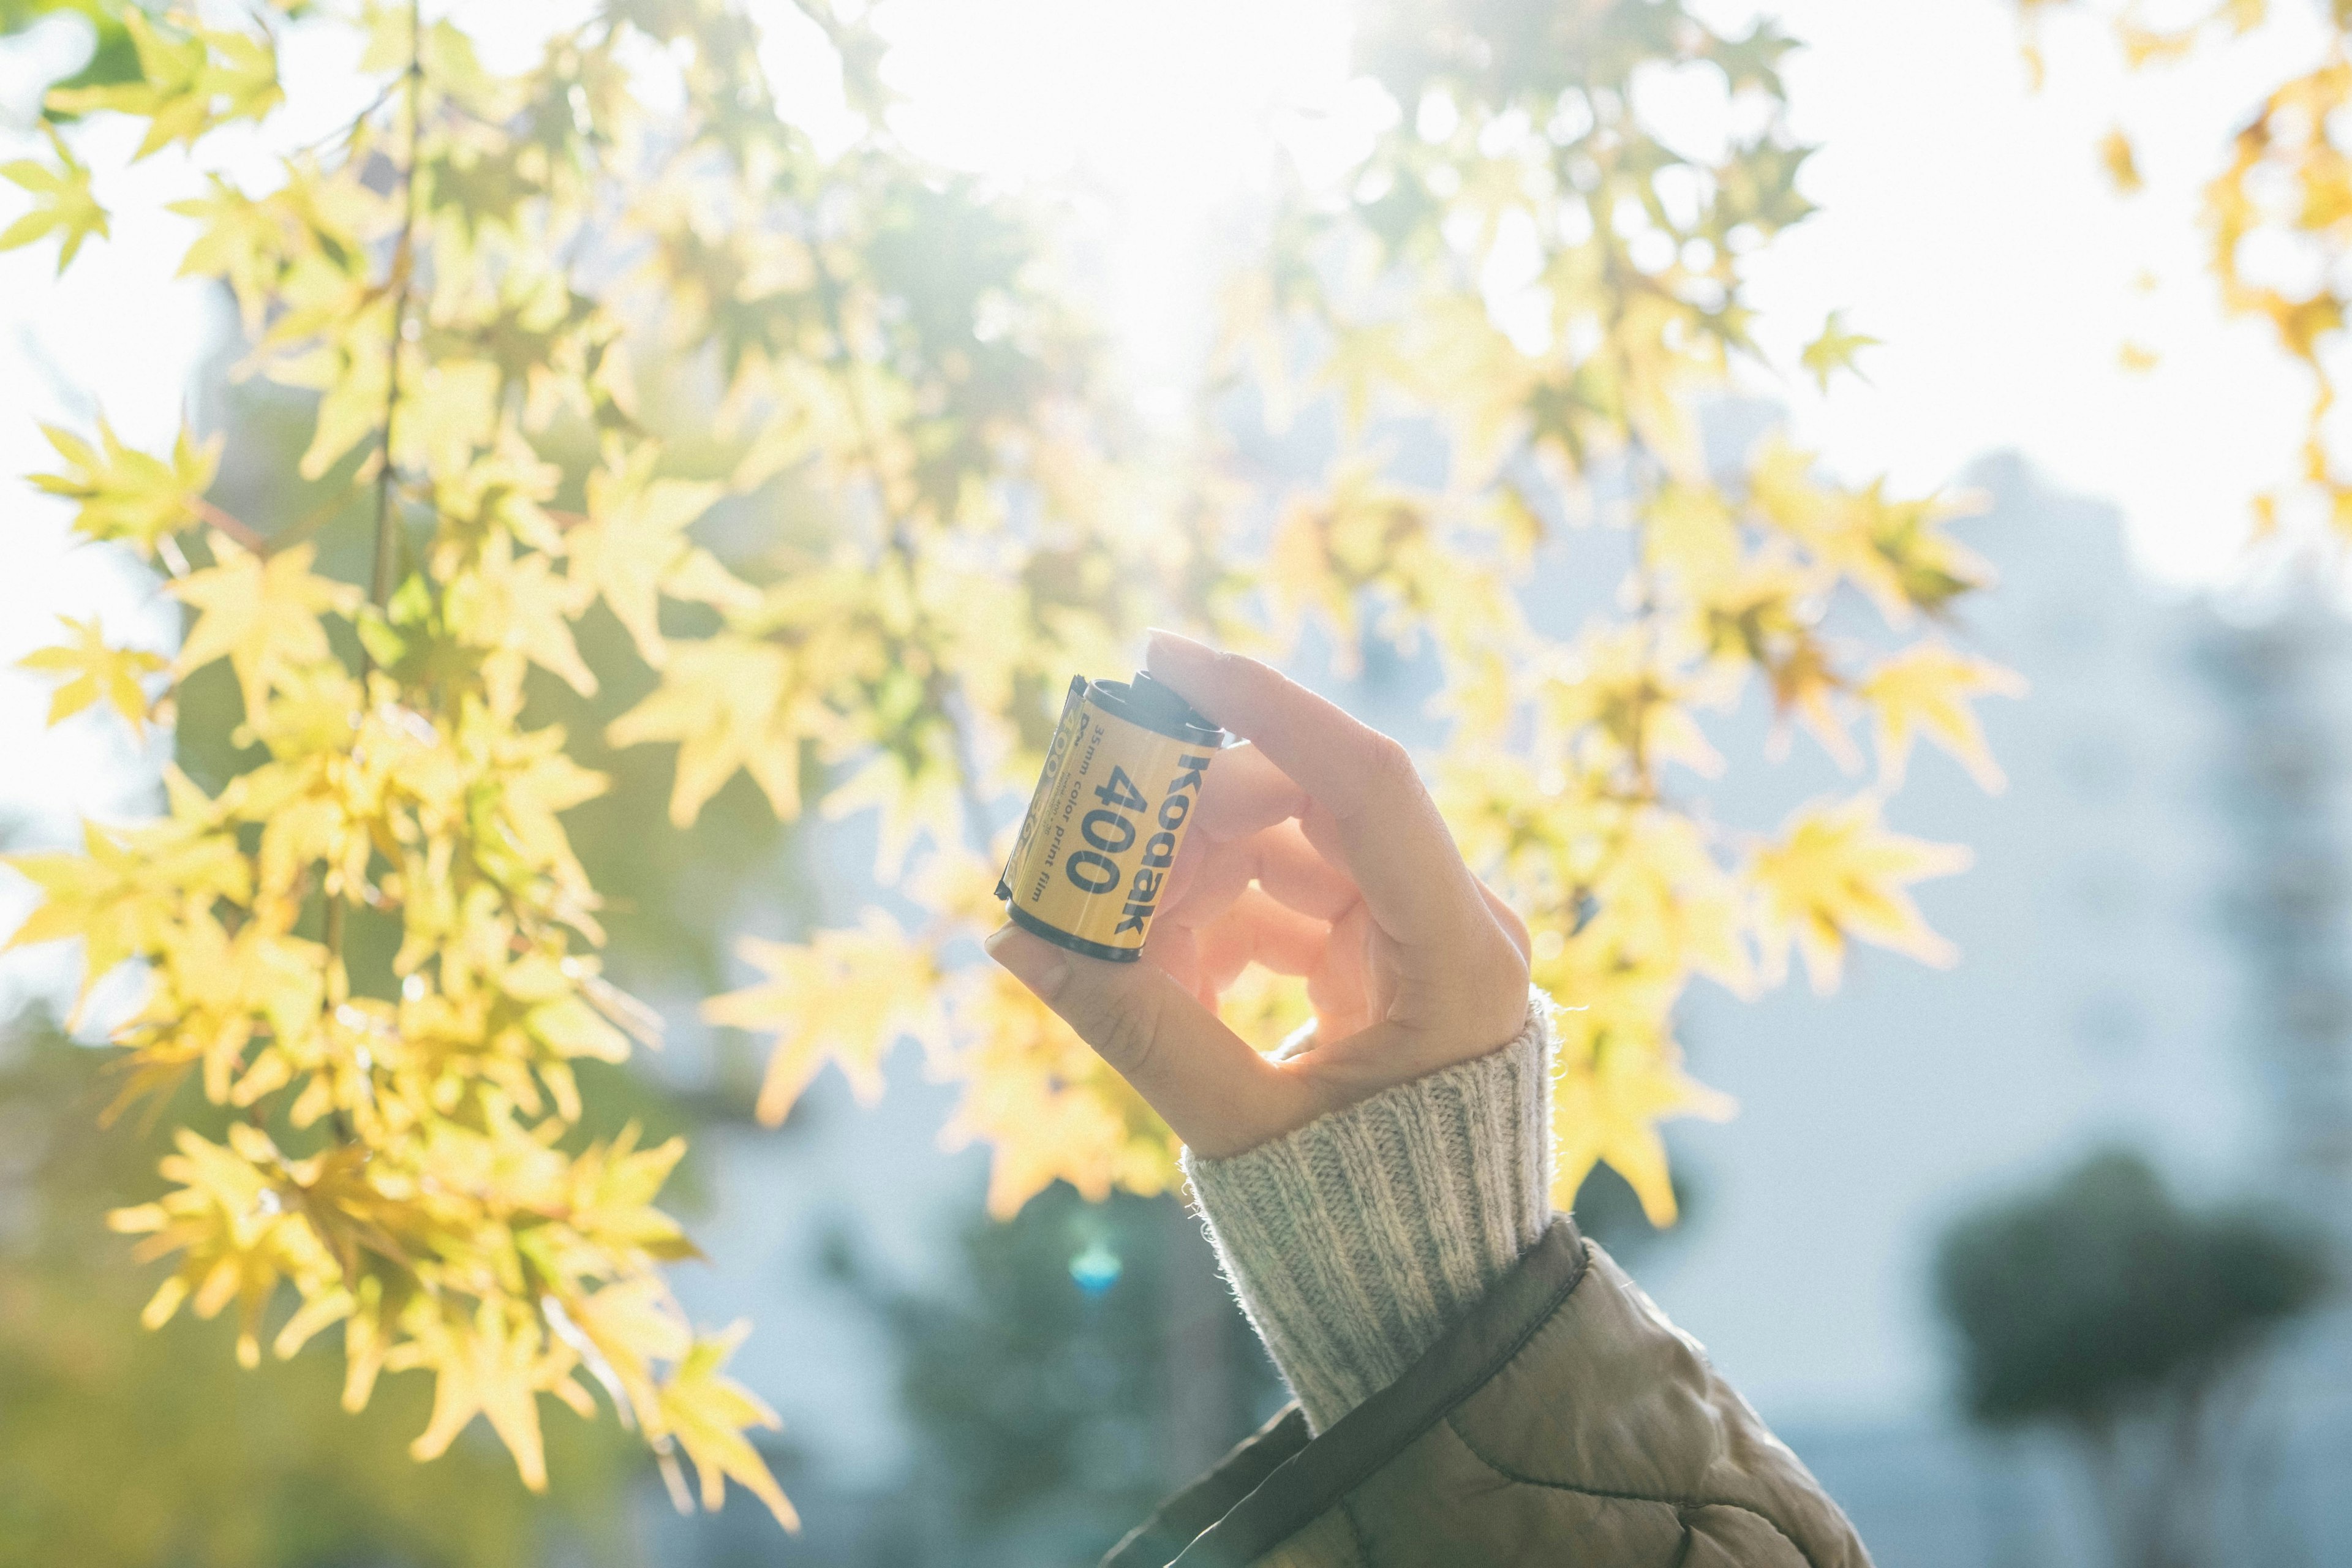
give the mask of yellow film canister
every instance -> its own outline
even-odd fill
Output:
[[[1167,687],[1140,671],[1130,682],[1073,679],[1037,786],[996,889],[1013,922],[1066,949],[1108,961],[1133,961],[1139,955],[1165,880],[1223,733]]]

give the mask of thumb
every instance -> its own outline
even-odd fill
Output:
[[[986,939],[985,950],[1065,1021],[1139,1093],[1196,1154],[1212,1159],[1235,1154],[1313,1118],[1311,1081],[1268,1062],[1153,962],[1112,963],[1066,952],[1010,923]]]

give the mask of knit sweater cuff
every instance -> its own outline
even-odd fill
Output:
[[[1402,1373],[1536,1243],[1550,1218],[1552,1003],[1534,991],[1522,1031],[1496,1051],[1391,1089],[1234,1157],[1208,1160],[1185,1152],[1181,1161],[1209,1233],[1240,1303],[1318,1433]]]

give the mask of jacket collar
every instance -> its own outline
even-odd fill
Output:
[[[1587,1271],[1587,1247],[1570,1218],[1559,1215],[1538,1240],[1475,1306],[1395,1382],[1368,1399],[1320,1435],[1310,1438],[1303,1414],[1295,1402],[1231,1453],[1213,1470],[1168,1500],[1105,1558],[1100,1568],[1240,1568],[1262,1556],[1337,1504],[1495,1375],[1575,1290]]]

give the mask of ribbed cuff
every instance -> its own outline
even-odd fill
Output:
[[[1181,1162],[1227,1279],[1318,1433],[1402,1373],[1539,1238],[1551,1215],[1550,999],[1533,991],[1522,1032],[1495,1052],[1392,1088],[1234,1157],[1202,1161],[1186,1150]]]

